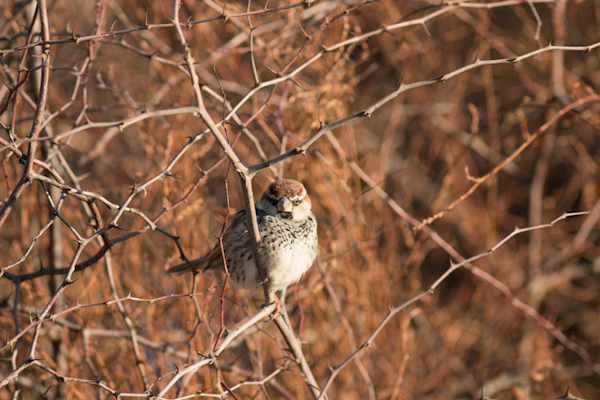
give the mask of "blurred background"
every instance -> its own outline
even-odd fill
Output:
[[[342,369],[327,392],[330,398],[351,399],[500,399],[551,399],[570,392],[585,400],[600,398],[600,251],[598,245],[600,141],[600,5],[595,0],[466,2],[391,1],[231,2],[182,0],[179,16],[201,80],[205,104],[216,123],[236,107],[222,128],[246,166],[269,159],[301,144],[323,124],[341,120],[373,105],[399,87],[439,77],[479,60],[513,59],[549,45],[571,47],[564,51],[543,51],[515,63],[479,66],[445,80],[406,90],[377,109],[369,118],[356,118],[324,135],[302,155],[265,169],[253,179],[256,197],[277,177],[294,178],[306,184],[319,225],[319,256],[312,269],[286,293],[289,318],[318,384],[324,385],[331,371],[371,337],[390,309],[428,289],[457,259],[449,254],[450,247],[466,259],[489,250],[515,229],[549,223],[567,212],[590,211],[539,230],[519,234],[469,268],[456,270],[434,291],[387,322],[367,350]],[[239,178],[201,120],[188,111],[196,103],[180,42],[172,23],[174,5],[169,1],[102,0],[98,1],[51,0],[46,3],[51,42],[48,94],[34,169],[41,177],[26,185],[0,227],[0,329],[4,343],[0,353],[0,398],[109,399],[112,392],[137,393],[140,398],[159,391],[179,367],[201,358],[212,349],[219,331],[223,274],[209,272],[198,277],[168,275],[164,269],[181,261],[177,243],[190,260],[212,249],[227,217],[244,206]],[[10,0],[0,5],[1,151],[0,206],[5,207],[23,174],[28,145],[22,141],[30,132],[38,103],[41,80],[41,46],[24,46],[41,40],[36,2]],[[179,382],[167,397],[213,395],[234,398],[311,399],[303,378],[273,322],[262,321],[230,344],[214,364]],[[223,304],[224,326],[230,329],[258,311],[263,294],[239,290],[229,281]],[[50,304],[52,320],[35,327],[35,318]],[[72,285],[61,287],[70,266],[76,264]],[[77,234],[88,239],[103,229],[105,234],[78,246]],[[40,365],[26,366],[32,345]],[[442,213],[419,230],[414,223]],[[477,182],[508,159],[504,167]],[[597,45],[586,52],[572,47]]]

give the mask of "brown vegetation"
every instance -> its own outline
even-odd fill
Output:
[[[470,2],[380,1],[235,2],[199,1],[62,0],[27,3],[10,0],[0,7],[1,80],[0,176],[0,399],[150,398],[164,390],[167,399],[203,397],[308,399],[325,388],[330,399],[476,399],[482,395],[497,399],[551,399],[569,392],[584,399],[600,399],[600,179],[600,6],[595,0]],[[288,321],[302,348],[292,353],[283,337],[282,318],[269,322],[262,294],[242,291],[227,283],[222,302],[223,274],[212,274],[169,276],[167,266],[203,255],[214,245],[229,214],[245,206],[238,173],[258,172],[252,182],[257,195],[276,177],[295,178],[306,184],[319,223],[320,253],[311,271],[286,294]],[[312,374],[319,388],[308,389],[305,376]],[[258,321],[233,331],[258,313]],[[230,164],[224,150],[242,164]]]

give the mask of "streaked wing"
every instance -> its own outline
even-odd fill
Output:
[[[247,233],[246,224],[246,214],[245,210],[241,210],[234,215],[228,228],[223,236],[223,249],[226,255],[231,251],[242,235]],[[223,265],[221,247],[218,240],[211,252],[207,254],[207,264],[204,270],[212,269],[213,270],[219,270],[223,269]]]
[[[211,251],[202,257],[190,261],[192,267],[186,262],[180,263],[171,267],[166,272],[171,273],[181,274],[191,270],[200,270],[205,271],[209,269],[222,269],[222,256],[220,244],[217,242]],[[230,224],[223,237],[223,244],[226,252],[230,249],[235,242],[237,238],[241,236],[247,232],[245,224],[246,213],[245,210],[241,210],[233,216]]]

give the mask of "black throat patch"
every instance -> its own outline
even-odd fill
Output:
[[[290,212],[280,212],[276,215],[280,218],[283,219],[293,219],[292,213]]]

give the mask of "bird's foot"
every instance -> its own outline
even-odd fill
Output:
[[[274,295],[275,310],[269,315],[269,319],[268,322],[269,322],[275,319],[281,315],[282,315],[282,308],[279,299],[275,296]]]

